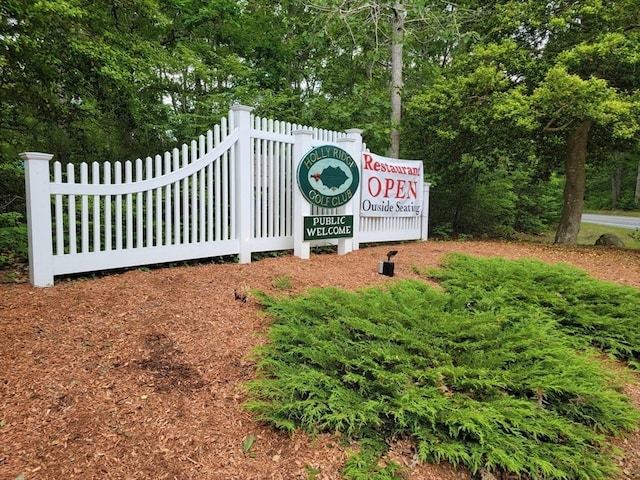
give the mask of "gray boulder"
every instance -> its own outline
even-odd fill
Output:
[[[623,248],[625,248],[625,245],[620,238],[613,234],[607,233],[603,234],[596,240],[595,245],[604,246],[613,246]]]

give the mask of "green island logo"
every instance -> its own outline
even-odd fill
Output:
[[[347,203],[355,196],[360,180],[358,166],[350,154],[341,148],[329,145],[313,148],[302,159],[298,167],[297,178],[300,190],[309,203],[320,207],[333,208],[341,206]]]

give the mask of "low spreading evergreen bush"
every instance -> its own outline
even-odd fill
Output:
[[[490,311],[518,319],[524,309],[532,315],[543,315],[553,321],[557,328],[573,338],[576,347],[582,348],[588,344],[603,350],[613,357],[627,362],[637,370],[640,365],[640,291],[617,284],[592,279],[584,272],[568,264],[550,265],[541,261],[527,260],[512,261],[500,258],[482,259],[460,254],[450,254],[445,260],[442,268],[426,270],[425,274],[439,281],[447,291],[451,306],[454,310],[463,309],[473,313]]]
[[[609,318],[629,327],[640,315],[625,302],[635,299],[637,307],[639,291],[594,281],[575,269],[532,262],[493,261],[455,255],[441,271],[427,273],[440,279],[447,290],[437,290],[418,280],[398,280],[382,288],[370,288],[353,293],[334,288],[314,289],[299,297],[259,297],[274,322],[269,332],[269,342],[257,350],[258,377],[247,385],[251,397],[246,406],[261,419],[284,431],[340,431],[361,446],[344,465],[343,476],[348,479],[401,479],[404,470],[391,460],[381,461],[392,439],[409,438],[422,461],[451,463],[464,466],[475,474],[483,471],[514,474],[524,478],[551,479],[606,479],[616,471],[606,436],[637,428],[639,414],[621,391],[620,380],[592,346],[602,346],[614,355],[634,361],[640,336],[619,337],[624,327],[612,328]]]

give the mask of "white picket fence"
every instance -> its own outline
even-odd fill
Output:
[[[51,286],[59,275],[238,254],[240,263],[250,263],[252,253],[293,249],[295,255],[308,259],[310,243],[303,240],[303,215],[354,214],[354,238],[337,240],[338,252],[343,254],[358,248],[360,243],[427,239],[427,229],[429,186],[425,186],[423,215],[410,218],[371,218],[359,216],[359,204],[355,200],[338,209],[312,208],[301,195],[296,184],[297,163],[309,149],[319,145],[334,144],[348,151],[354,159],[360,159],[363,148],[361,131],[355,129],[342,132],[315,129],[257,117],[251,114],[251,108],[238,105],[214,129],[190,144],[162,155],[120,163],[82,163],[78,169],[72,164],[53,163],[53,176],[50,169],[51,154],[32,152],[23,153],[27,199],[30,282],[36,286]]]

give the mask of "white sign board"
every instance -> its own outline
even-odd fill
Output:
[[[421,215],[423,204],[423,165],[421,161],[400,160],[384,157],[370,153],[363,153],[362,162],[361,198],[360,210],[361,216],[378,217],[412,217]]]

